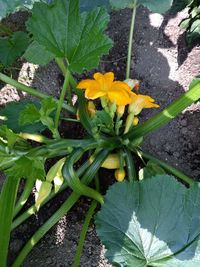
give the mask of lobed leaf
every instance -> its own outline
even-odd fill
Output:
[[[17,31],[19,32],[14,32],[12,36],[6,37],[0,37],[0,52],[1,50],[0,57],[0,63],[1,63],[5,66],[7,66],[12,65],[17,58],[21,56],[28,46],[29,42],[29,39],[27,34],[23,32]]]
[[[40,106],[38,102],[33,102],[25,100],[23,100],[19,102],[11,102],[6,105],[0,112],[0,116],[4,117],[7,119],[2,123],[5,125],[14,132],[17,133],[24,132],[31,133],[35,133],[40,132],[45,129],[44,125],[43,125],[40,123],[32,123],[34,122],[30,120],[30,122],[31,123],[22,125],[24,123],[20,124],[20,116],[21,112],[25,109],[27,105],[33,105],[36,107],[34,108],[39,108]]]
[[[33,35],[35,41],[36,41],[48,51],[52,53],[54,57],[67,58],[71,71],[80,73],[85,69],[89,70],[98,66],[100,56],[108,52],[112,45],[112,41],[105,35],[103,33],[107,25],[109,18],[108,14],[105,9],[99,8],[91,12],[85,12],[80,15],[79,6],[79,0],[56,0],[50,5],[43,3],[35,3],[32,16],[27,23],[27,28]]]
[[[110,187],[105,198],[105,203],[96,218],[97,232],[102,242],[105,246],[107,250],[106,255],[109,261],[116,266],[131,266],[144,267],[148,266],[163,267],[195,267],[200,265],[200,187],[198,183],[188,189],[174,179],[174,177],[166,175],[158,175],[154,177],[140,182],[135,182],[131,184],[129,182],[117,183]]]
[[[23,56],[27,61],[33,63],[33,64],[44,65],[48,64],[50,61],[54,59],[54,55],[50,52],[46,50],[43,46],[39,44],[35,41],[31,43],[25,52]]]
[[[45,177],[44,163],[42,158],[33,158],[25,156],[21,156],[20,158],[15,161],[13,165],[9,169],[5,170],[6,175],[11,178],[13,179],[16,178],[16,179],[23,178],[36,180],[37,179],[43,180]]]

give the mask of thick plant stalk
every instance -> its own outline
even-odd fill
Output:
[[[190,186],[194,184],[196,182],[193,179],[183,173],[179,170],[175,168],[163,161],[159,159],[158,159],[150,154],[142,151],[138,151],[139,154],[146,159],[150,160],[155,163],[159,165],[168,172],[172,174],[176,177],[180,179],[190,185]]]
[[[127,134],[125,134],[123,138],[132,140],[143,136],[167,124],[186,108],[192,104],[200,99],[200,82],[198,83],[197,83],[188,91],[181,96],[165,109],[164,110],[142,124],[129,131]]]
[[[128,178],[129,182],[133,182],[138,180],[135,166],[134,159],[132,155],[130,150],[129,149],[125,149],[125,151],[124,151],[126,155],[126,166],[128,174]]]
[[[19,183],[19,179],[13,179],[9,177],[7,177],[5,181],[1,192],[0,199],[0,266],[3,267],[7,267],[7,258],[9,243],[10,238],[11,226],[13,217],[13,213],[17,192]]]
[[[78,245],[75,256],[74,260],[73,267],[78,267],[79,265],[82,252],[84,244],[84,243],[88,229],[89,226],[92,218],[94,214],[95,210],[97,206],[97,201],[93,200],[89,209],[86,215],[84,223],[82,227],[81,233],[80,236]]]
[[[62,205],[47,221],[47,222],[42,225],[36,232],[23,248],[13,264],[12,267],[20,267],[25,258],[32,249],[45,234],[66,214],[77,201],[79,198],[81,196],[73,192],[69,197]],[[90,183],[102,164],[107,156],[109,152],[108,150],[103,150],[97,157],[96,155],[96,160],[94,161],[85,173],[82,179],[82,182],[86,184]]]
[[[15,217],[19,212],[25,204],[27,201],[32,191],[32,189],[34,185],[35,181],[32,179],[27,179],[26,182],[23,193],[22,194],[17,202],[17,203],[14,209],[13,217]]]
[[[50,96],[48,95],[47,95],[31,87],[29,87],[7,76],[2,73],[0,73],[0,80],[15,87],[16,89],[20,91],[25,92],[31,95],[41,99],[44,99]],[[75,113],[75,109],[74,108],[70,106],[65,103],[63,103],[63,108],[67,110],[68,112]],[[53,99],[57,102],[58,104],[58,100],[57,99]]]
[[[25,258],[31,250],[46,233],[69,211],[77,201],[79,198],[81,196],[73,192],[69,197],[62,205],[47,221],[47,222],[42,225],[32,237],[26,244],[23,248],[15,261],[12,266],[13,267],[20,267]],[[96,159],[91,165],[85,173],[82,179],[82,183],[89,184],[101,166],[107,156],[109,152],[109,151],[105,150],[97,156]]]
[[[137,6],[137,0],[134,0],[134,4],[132,16],[130,31],[129,37],[128,54],[127,60],[126,75],[126,79],[129,79],[130,77],[131,62],[132,54],[133,38],[134,29],[135,23],[136,14]]]
[[[84,150],[80,148],[76,150],[71,154],[70,159],[67,160],[63,167],[63,176],[65,180],[66,180],[68,184],[72,189],[72,190],[78,194],[87,196],[98,201],[101,205],[102,204],[104,203],[104,199],[102,195],[97,191],[89,187],[82,183],[79,177],[74,169],[74,166],[73,166],[81,157],[86,151],[84,151]]]

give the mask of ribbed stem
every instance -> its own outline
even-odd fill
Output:
[[[49,218],[47,222],[42,225],[27,243],[21,251],[20,253],[13,264],[12,267],[20,267],[25,258],[32,249],[38,242],[50,229],[52,227],[59,221],[59,219],[65,215],[77,201],[79,198],[81,196],[73,192],[69,197],[55,213]],[[95,161],[91,164],[90,168],[86,171],[82,179],[82,183],[88,184],[90,183],[93,177],[97,172],[105,159],[107,157],[108,153],[107,151],[103,151],[101,155],[97,156]]]
[[[34,215],[37,211],[37,210],[35,206],[36,205],[32,205],[31,207],[18,217],[13,221],[12,226],[12,230],[14,229],[27,219],[32,215]],[[68,187],[68,184],[66,183],[64,183],[58,192],[55,193],[53,190],[51,193],[45,200],[41,205],[41,207],[43,206],[52,199],[58,194],[63,191]],[[86,170],[90,165],[90,163],[91,162],[87,161],[77,170],[77,175],[81,176]]]

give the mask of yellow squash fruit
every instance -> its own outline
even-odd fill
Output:
[[[105,161],[103,163],[101,167],[108,169],[116,169],[120,168],[120,159],[118,154],[116,153],[112,153],[114,154],[109,154]]]

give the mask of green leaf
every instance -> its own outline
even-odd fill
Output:
[[[19,120],[19,124],[22,125],[32,124],[36,122],[39,122],[40,118],[40,113],[36,106],[33,104],[27,104],[24,110],[20,113]]]
[[[9,149],[13,148],[13,147],[16,142],[18,138],[18,137],[15,133],[14,134],[12,130],[8,129],[6,125],[2,125],[1,127],[0,125],[0,138],[5,140],[7,143],[7,145]]]
[[[97,7],[107,7],[109,9],[110,6],[109,1],[110,0],[92,0],[94,1],[88,0],[80,0],[80,8],[81,12],[85,11],[89,11],[96,8]]]
[[[41,101],[41,107],[39,110],[34,104],[30,104],[26,105],[25,109],[20,113],[19,120],[19,124],[22,125],[30,125],[31,123],[35,123],[40,122],[45,126],[51,130],[53,134],[54,134],[56,130],[55,127],[53,117],[52,119],[51,114],[57,107],[57,103],[53,99],[52,97],[48,97]]]
[[[13,166],[5,171],[6,175],[11,178],[24,178],[36,180],[37,179],[43,180],[45,176],[44,164],[43,159],[39,158],[33,158],[25,156],[23,156],[14,162]]]
[[[105,35],[103,33],[107,25],[109,18],[108,14],[105,9],[99,8],[91,12],[85,12],[80,15],[79,6],[79,0],[56,0],[51,6],[43,3],[37,3],[34,5],[32,17],[28,20],[27,25],[28,30],[33,34],[34,40],[38,42],[40,45],[44,46],[46,50],[54,54],[54,57],[67,58],[69,65],[71,71],[80,73],[85,69],[89,70],[98,66],[99,60],[103,54],[107,54],[112,45],[112,41]]]
[[[43,46],[39,44],[35,41],[31,43],[25,52],[25,54],[23,56],[27,61],[33,63],[33,64],[44,65],[48,64],[50,61],[54,59],[54,55],[50,52],[46,50]]]
[[[196,20],[194,20],[194,21],[191,25],[188,33],[187,34],[187,38],[189,45],[193,45],[191,44],[195,42],[198,40],[200,40],[200,19]]]
[[[23,32],[17,31],[19,32],[14,32],[12,36],[10,37],[0,37],[0,64],[1,62],[4,66],[8,66],[13,64],[16,59],[22,55],[22,54],[26,49],[29,43],[29,39],[27,34]]]
[[[40,115],[41,114],[43,116],[49,116],[55,109],[56,111],[57,105],[57,104],[55,100],[51,97],[49,97],[44,99],[43,99],[41,103]]]
[[[116,266],[159,267],[195,267],[200,265],[200,185],[196,184],[188,189],[176,181],[174,177],[166,175],[159,175],[152,178],[130,184],[129,182],[117,183],[110,187],[105,198],[105,203],[96,218],[97,232],[102,242],[105,246],[107,250],[106,255],[110,263]]]
[[[172,6],[173,0],[164,0],[166,1],[160,0],[138,0],[137,3],[138,5],[142,5],[146,7],[152,11],[153,12],[159,13],[163,13],[167,11]],[[110,0],[110,2],[113,8],[117,9],[132,8],[134,7],[135,0]]]
[[[189,27],[191,19],[190,21],[190,18],[188,18],[183,20],[182,20],[180,24],[180,27],[184,29],[187,29]]]
[[[21,112],[25,109],[27,105],[32,104],[34,104],[38,109],[40,106],[38,102],[33,102],[25,100],[23,100],[19,102],[11,102],[7,104],[5,108],[3,108],[0,112],[0,116],[5,117],[7,121],[3,121],[3,124],[7,125],[7,127],[16,133],[24,132],[29,133],[35,133],[40,132],[45,129],[44,125],[43,125],[40,123],[31,124],[25,125],[20,125],[19,123],[19,119]]]

